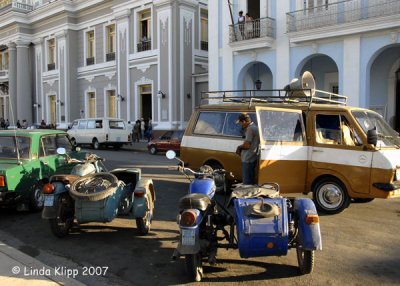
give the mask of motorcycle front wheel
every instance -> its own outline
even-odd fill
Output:
[[[304,250],[302,246],[303,245],[301,245],[296,248],[297,254],[298,263],[301,274],[308,274],[312,272],[313,271],[314,263],[314,251],[312,250]]]
[[[62,238],[68,235],[69,231],[73,224],[74,216],[74,207],[72,199],[69,195],[65,194],[59,197],[57,213],[57,217],[53,219],[49,219],[49,222],[52,233],[57,237]]]
[[[195,254],[185,255],[185,259],[186,269],[192,280],[199,282],[201,281],[203,274],[202,261],[202,257],[200,253]]]

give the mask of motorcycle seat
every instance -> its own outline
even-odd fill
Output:
[[[190,194],[186,195],[179,200],[179,210],[182,211],[185,209],[197,209],[204,212],[211,203],[210,199],[207,195],[199,193],[193,193],[195,194]]]
[[[57,182],[63,182],[65,184],[71,184],[77,180],[77,179],[81,177],[77,175],[54,175],[50,177],[50,183]]]

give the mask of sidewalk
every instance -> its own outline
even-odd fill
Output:
[[[60,269],[52,268],[42,263],[36,259],[6,244],[0,240],[0,285],[4,285],[23,286],[27,285],[31,286],[42,285],[48,286],[53,285],[68,285],[79,286],[83,284],[72,278],[77,270],[78,269],[69,269],[65,267]]]

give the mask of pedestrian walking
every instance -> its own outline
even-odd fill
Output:
[[[141,138],[143,141],[145,138],[145,125],[144,118],[141,118],[140,122]]]
[[[140,138],[140,120],[137,120],[135,123],[134,127],[133,128],[134,138],[134,142],[139,142]]]
[[[152,119],[153,118],[149,117],[148,122],[147,132],[148,142],[151,141],[152,137]]]
[[[17,120],[17,128],[21,128],[22,127],[20,122],[21,121]]]

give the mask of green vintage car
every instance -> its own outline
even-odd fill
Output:
[[[64,147],[72,158],[83,159],[86,153],[75,151],[66,132],[54,130],[18,130],[0,131],[0,206],[16,206],[19,210],[29,209],[35,211],[42,210],[44,199],[42,188],[49,180],[50,177],[55,174],[69,174],[74,164],[67,164],[65,156],[57,154],[57,148]]]

